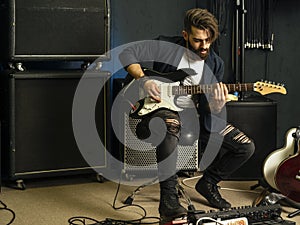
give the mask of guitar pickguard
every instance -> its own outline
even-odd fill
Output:
[[[178,112],[178,111],[182,111],[183,109],[177,106],[175,102],[176,97],[172,93],[172,87],[174,86],[178,86],[180,82],[163,83],[165,82],[156,81],[161,93],[161,101],[159,102],[150,97],[146,97],[138,101],[135,106],[136,109],[131,111],[130,116],[133,118],[140,118],[155,111],[159,109],[166,109]]]

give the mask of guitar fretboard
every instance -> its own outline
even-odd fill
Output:
[[[196,85],[182,86],[184,85],[178,86],[173,86],[172,89],[172,94],[175,95],[189,95],[207,93],[212,93],[215,87],[215,84],[211,84],[207,85]],[[229,92],[239,91],[252,91],[254,87],[254,83],[245,83],[241,84],[226,84],[227,87]]]

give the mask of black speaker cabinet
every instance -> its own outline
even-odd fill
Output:
[[[1,0],[0,10],[1,18],[0,24],[1,26],[1,55],[5,60],[12,61],[24,61],[41,60],[45,59],[50,60],[92,60],[98,58],[106,59],[108,57],[107,52],[110,45],[110,35],[109,0],[50,0]]]
[[[51,176],[58,176],[71,174],[94,173],[93,168],[103,168],[107,166],[106,151],[99,151],[99,164],[95,165],[89,165],[85,160],[78,147],[74,136],[72,122],[72,107],[74,95],[79,81],[83,74],[83,71],[77,71],[68,70],[64,71],[38,71],[16,72],[9,72],[2,76],[2,107],[1,115],[3,123],[2,130],[3,144],[2,153],[3,175],[5,179],[11,180]],[[107,106],[106,96],[109,86],[103,84],[109,74],[106,72],[97,72],[93,78],[88,78],[102,83],[104,87],[98,97],[95,116],[95,120],[97,124],[97,130],[102,142],[106,144],[106,124]]]
[[[244,165],[231,175],[228,179],[231,180],[263,180],[263,164],[265,159],[270,153],[276,149],[277,120],[277,103],[273,101],[266,99],[262,100],[246,101],[231,102],[227,103],[227,113],[228,121],[237,127],[254,140],[256,148],[255,152],[251,158]]]

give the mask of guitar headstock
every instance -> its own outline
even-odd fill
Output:
[[[287,92],[283,84],[275,84],[274,82],[268,81],[259,81],[254,83],[254,86],[253,90],[260,93],[260,94],[264,95],[272,93],[277,93],[286,94]]]

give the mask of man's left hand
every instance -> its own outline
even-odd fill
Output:
[[[214,89],[212,93],[212,97],[210,99],[209,105],[212,112],[217,113],[219,113],[226,103],[227,101],[228,95],[228,91],[227,87],[224,83],[220,82],[221,83],[217,83],[214,85]]]

